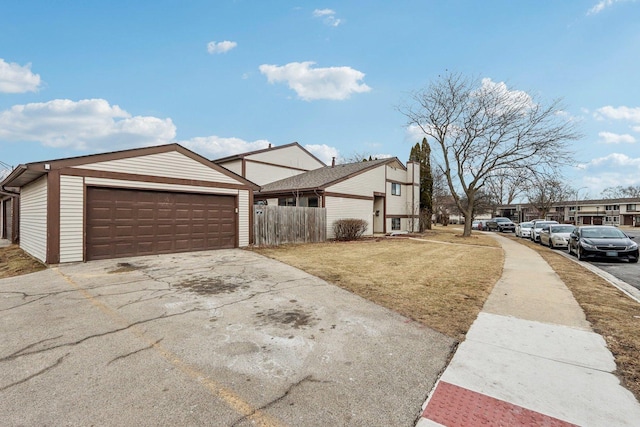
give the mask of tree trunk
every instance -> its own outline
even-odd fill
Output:
[[[463,237],[469,237],[471,236],[472,228],[473,217],[471,213],[472,212],[465,212],[465,222],[463,234]]]

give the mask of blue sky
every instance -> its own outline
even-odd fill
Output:
[[[0,166],[174,142],[178,142],[210,159],[274,145],[282,145],[297,141],[326,162],[358,153],[396,156],[406,162],[412,145],[422,138],[408,131],[405,117],[395,109],[414,91],[425,87],[439,75],[448,71],[508,84],[509,89],[525,91],[544,101],[562,98],[567,112],[578,124],[583,137],[572,145],[579,168],[566,168],[566,177],[581,197],[596,197],[605,186],[640,184],[640,3],[633,0],[408,1],[264,1],[258,0],[176,1],[4,1],[0,6]]]

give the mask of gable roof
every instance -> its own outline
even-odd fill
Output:
[[[271,193],[276,193],[295,189],[300,191],[309,190],[322,190],[339,182],[380,166],[396,162],[404,168],[404,165],[395,157],[383,159],[345,164],[338,164],[334,166],[327,166],[290,177],[261,186],[260,194]]]
[[[19,188],[37,179],[53,170],[93,163],[137,157],[169,152],[176,151],[196,161],[255,189],[259,188],[256,184],[214,163],[202,156],[176,143],[163,145],[131,149],[105,153],[42,161],[18,165],[0,184],[0,189],[7,188]]]
[[[249,156],[266,152],[278,150],[287,148],[292,147],[297,147],[304,152],[309,156],[324,165],[325,163],[319,159],[303,147],[297,142],[292,143],[279,146],[273,146],[272,147],[270,143],[268,148],[237,154],[225,157],[211,160],[216,164],[225,163],[230,161],[243,159]]]

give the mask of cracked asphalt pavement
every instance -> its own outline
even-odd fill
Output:
[[[420,408],[455,345],[453,340],[295,268],[242,249],[130,258],[63,265],[33,274],[0,280],[0,417],[3,425],[145,425],[293,426],[360,425],[413,426],[420,413]]]

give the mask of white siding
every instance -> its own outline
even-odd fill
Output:
[[[246,178],[251,181],[259,185],[263,185],[303,173],[304,171],[296,169],[292,169],[280,166],[269,165],[247,161],[246,164]]]
[[[382,166],[360,174],[341,182],[327,188],[326,191],[347,194],[373,197],[374,192],[385,192],[385,173],[384,166]]]
[[[83,240],[84,204],[84,186],[82,177],[68,176],[61,175],[60,180],[60,262],[79,262],[83,261],[83,252],[84,244]]]
[[[407,170],[397,168],[387,167],[387,179],[401,184],[401,196],[393,195],[391,191],[392,182],[386,182],[386,215],[418,215],[419,211],[419,186],[411,184],[414,182],[419,183],[419,167],[408,163]],[[418,228],[418,219],[413,220],[405,218],[401,218],[401,230],[416,231]],[[391,230],[391,219],[386,219],[387,230]]]
[[[177,178],[237,184],[237,180],[213,169],[176,151],[161,153],[144,156],[133,157],[124,159],[93,163],[77,166],[77,168],[114,172],[148,175],[172,178]]]
[[[249,204],[249,191],[243,190],[239,191],[238,200],[238,206],[239,210],[238,217],[238,224],[239,234],[238,239],[239,243],[239,247],[245,247],[249,245],[250,216],[250,210],[252,208]]]
[[[109,179],[104,178],[86,177],[84,182],[88,185],[95,185],[139,189],[146,189],[166,191],[181,191],[203,193],[228,194],[238,194],[238,190],[234,189],[210,187],[193,186],[189,185],[169,184],[141,181],[136,181]]]
[[[45,175],[39,179],[21,188],[20,205],[20,247],[25,251],[36,258],[44,262],[46,261],[47,236],[47,176]]]
[[[410,187],[405,185],[401,185],[400,196],[396,195],[393,195],[391,190],[392,186],[392,182],[387,182],[386,185],[387,189],[386,194],[386,215],[403,215],[407,214],[407,210],[410,209],[410,195]]]
[[[326,165],[313,157],[296,145],[288,147],[275,149],[245,156],[247,160],[255,160],[272,164],[292,167],[307,170],[311,170],[326,166]]]
[[[242,176],[242,160],[234,160],[225,163],[221,163],[220,166],[222,166],[238,175]]]
[[[247,190],[240,190],[224,188],[219,188],[157,183],[141,181],[131,181],[86,177],[85,182],[86,185],[98,185],[119,188],[148,189],[166,191],[179,191],[201,193],[207,193],[225,195],[239,195],[239,218],[238,216],[239,233],[238,240],[241,247],[249,245],[249,195]]]
[[[370,236],[373,235],[373,200],[354,199],[337,197],[326,197],[325,202],[327,221],[327,238],[334,238],[333,227],[334,220],[352,218],[367,220],[368,226],[364,235]]]
[[[387,179],[403,183],[408,182],[409,179],[410,181],[410,175],[408,179],[408,176],[407,171],[403,170],[405,169],[394,168],[390,166],[386,166],[386,173],[387,173],[386,177]]]

